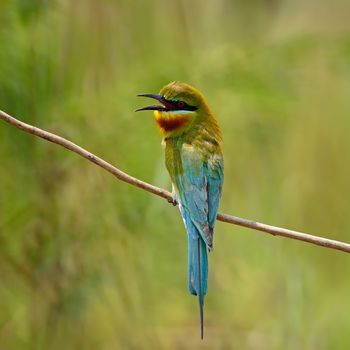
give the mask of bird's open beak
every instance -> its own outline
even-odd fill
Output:
[[[143,93],[141,94],[136,95],[138,96],[152,98],[160,102],[162,104],[160,105],[152,105],[141,108],[135,110],[135,112],[147,110],[148,110],[168,111],[174,109],[174,105],[169,101],[164,98],[163,96],[155,94],[147,93]]]

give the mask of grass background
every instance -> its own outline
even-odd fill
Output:
[[[162,187],[170,188],[158,132],[150,113],[139,115],[132,112],[145,102],[134,95],[140,92],[158,92],[162,86],[173,80],[185,81],[196,86],[205,94],[223,129],[225,160],[225,182],[221,208],[223,212],[350,242],[349,188],[350,170],[350,3],[346,1],[257,0],[175,1],[77,0],[0,0],[0,108],[23,120],[66,137],[104,158],[130,174]],[[117,181],[112,176],[67,151],[0,123],[0,349],[346,349],[350,343],[350,259],[346,254],[259,233],[219,222],[215,233],[215,250],[210,256],[209,292],[205,304],[205,341],[199,341],[197,300],[187,293],[186,236],[178,211],[159,198]]]

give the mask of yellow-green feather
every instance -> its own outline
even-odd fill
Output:
[[[189,285],[190,292],[198,296],[200,309],[201,331],[203,337],[203,310],[204,296],[207,290],[208,264],[207,249],[212,249],[213,233],[220,196],[223,177],[223,160],[221,148],[221,130],[203,95],[197,90],[187,84],[175,82],[166,86],[160,91],[160,95],[169,100],[185,101],[189,105],[197,108],[192,111],[155,111],[155,118],[164,136],[166,166],[170,175],[188,235]]]

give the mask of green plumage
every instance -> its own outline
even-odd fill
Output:
[[[147,94],[141,95],[157,99],[162,105],[145,107],[139,110],[149,109],[154,110],[154,115],[160,129],[164,136],[165,150],[165,161],[173,186],[174,197],[179,204],[180,211],[187,230],[188,240],[188,284],[190,293],[198,296],[200,309],[201,335],[203,339],[203,311],[204,297],[207,291],[208,277],[208,255],[207,251],[213,248],[213,232],[221,193],[223,178],[223,158],[221,150],[221,132],[217,122],[201,93],[193,87],[183,83],[174,82],[166,86],[161,90],[159,95]]]

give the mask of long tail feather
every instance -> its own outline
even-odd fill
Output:
[[[204,299],[202,287],[202,280],[201,261],[201,250],[200,243],[201,239],[199,236],[198,241],[198,269],[199,289],[198,298],[199,302],[200,320],[200,327],[201,339],[203,339],[204,332],[203,321],[203,309]]]
[[[200,236],[198,232],[194,235],[188,234],[188,255],[189,259],[188,263],[189,267],[189,290],[191,294],[198,296],[199,306],[200,323],[201,337],[203,340],[203,315],[204,297],[207,291],[208,267],[208,261],[206,244]],[[197,231],[197,229],[193,226],[193,229]]]
[[[186,211],[181,206],[180,209],[186,226],[188,237],[188,287],[191,294],[198,296],[200,323],[200,331],[201,339],[203,339],[204,331],[204,318],[203,314],[204,302],[204,297],[207,291],[208,271],[208,260],[207,247],[198,230],[191,220]]]

